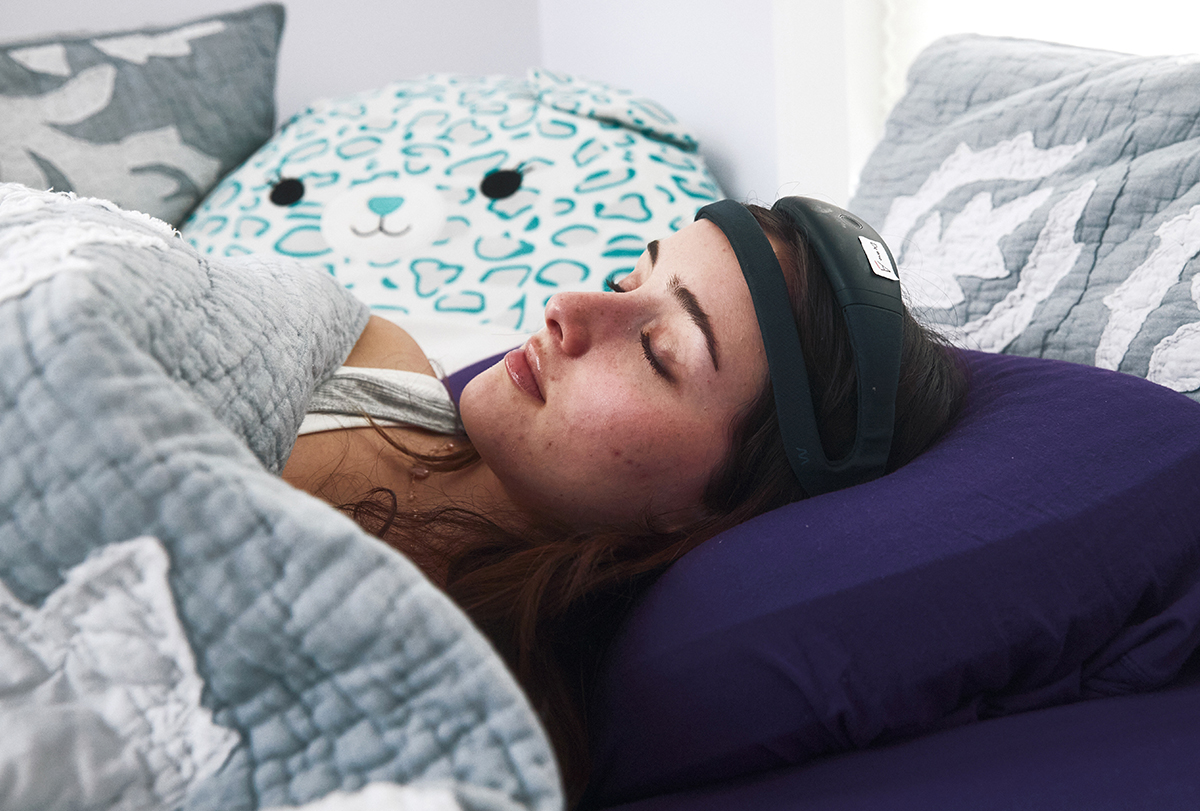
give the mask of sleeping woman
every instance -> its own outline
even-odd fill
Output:
[[[825,267],[786,199],[770,209],[724,201],[705,208],[690,226],[648,245],[633,271],[606,292],[555,294],[546,305],[544,328],[466,385],[456,409],[423,352],[400,327],[374,316],[338,374],[319,389],[283,474],[285,480],[345,510],[363,526],[412,558],[465,609],[510,664],[546,725],[560,760],[569,798],[578,799],[589,774],[585,709],[590,681],[608,638],[638,590],[674,560],[706,539],[767,510],[895,469],[914,458],[944,432],[959,410],[967,384],[955,354],[904,311],[895,282],[893,326],[852,336]],[[888,416],[884,439],[861,436],[859,421],[879,422],[873,383],[860,398],[860,367],[851,348],[866,353],[878,342],[897,368],[881,408]],[[798,386],[811,402],[820,449],[797,449],[797,413],[789,401]],[[865,470],[822,481],[809,477],[809,458],[836,460],[871,454]],[[867,263],[881,279],[895,279],[890,257],[868,253],[877,242],[863,236]],[[824,207],[826,218],[862,226],[846,213]]]

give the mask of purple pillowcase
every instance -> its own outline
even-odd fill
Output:
[[[502,360],[505,353],[501,353],[478,361],[459,370],[445,377],[443,381],[453,400],[457,404],[464,388],[474,377]]]
[[[1200,406],[1186,397],[1132,376],[1056,361],[966,351],[973,384],[964,417],[935,447],[901,470],[874,482],[781,508],[711,540],[675,563],[635,607],[609,653],[593,706],[595,771],[592,798],[601,805],[758,773],[814,758],[984,718],[1091,697],[1152,689],[1170,681],[1200,642]]]
[[[676,563],[633,610],[608,655],[593,706],[595,774],[590,800],[603,805],[764,772],[833,752],[853,749],[984,718],[1092,697],[1153,689],[1169,682],[1200,643],[1200,406],[1186,397],[1133,376],[1057,361],[965,351],[973,382],[964,416],[938,444],[908,466],[880,480],[782,508],[714,538]],[[456,398],[466,382],[496,358],[452,375],[446,383]]]

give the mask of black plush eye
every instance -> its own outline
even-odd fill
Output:
[[[522,176],[519,170],[497,170],[489,173],[483,178],[480,188],[482,193],[490,199],[503,199],[511,196],[519,190],[522,182]]]
[[[271,190],[269,198],[272,203],[282,207],[292,205],[302,199],[305,189],[302,181],[295,178],[282,178]]]

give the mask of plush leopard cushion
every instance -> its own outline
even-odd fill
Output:
[[[311,106],[212,192],[182,230],[199,250],[220,255],[277,254],[321,264],[377,311],[409,326],[426,319],[454,331],[470,326],[511,337],[540,329],[546,299],[561,290],[596,290],[631,270],[646,243],[690,223],[697,208],[722,196],[686,130],[656,103],[601,84],[533,69],[526,78],[430,76]],[[495,350],[482,345],[479,357]]]

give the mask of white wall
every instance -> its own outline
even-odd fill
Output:
[[[881,134],[885,115],[880,78],[884,70],[882,0],[608,0],[540,0],[542,60],[550,68],[602,79],[656,99],[695,130],[708,163],[727,194],[737,199],[771,202],[783,194],[805,194],[845,205],[858,171]]]
[[[883,28],[879,0],[774,0],[772,13],[778,130],[776,143],[779,195],[798,194],[820,198],[845,206],[862,165],[882,133],[885,114],[882,99],[880,78],[884,70]]]
[[[547,67],[607,82],[655,99],[695,131],[711,171],[730,197],[774,201],[778,185],[774,67],[770,0],[540,0],[540,21],[543,62]]]

